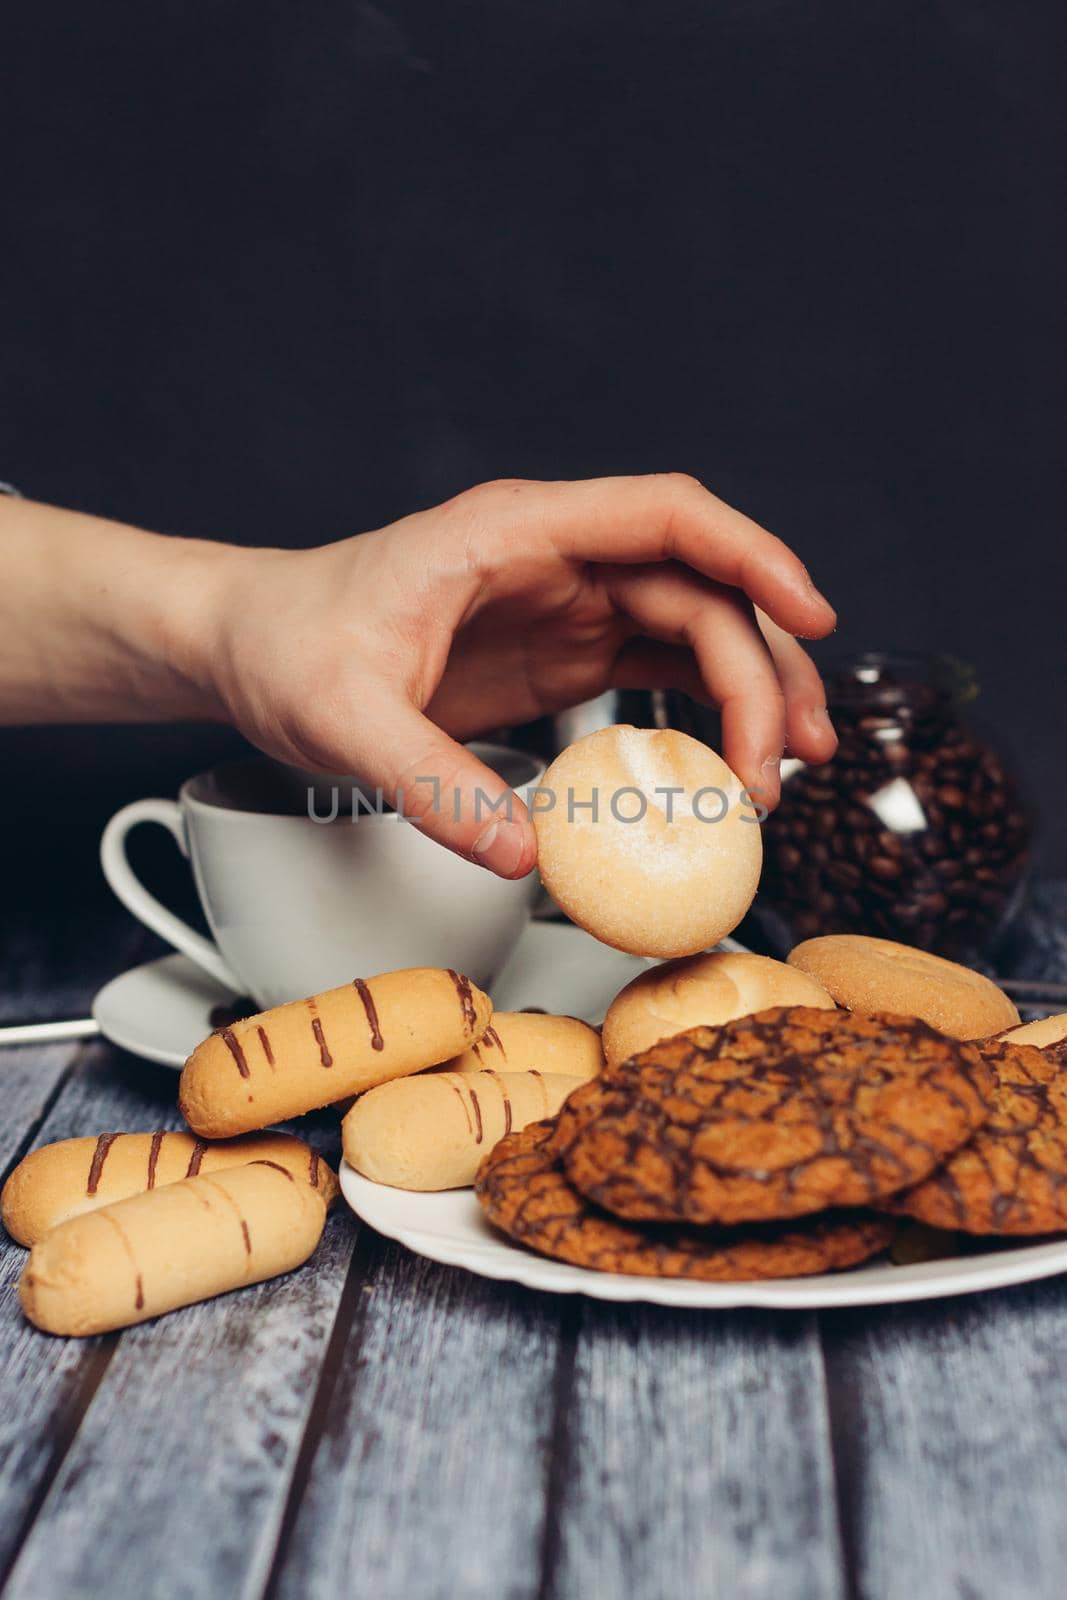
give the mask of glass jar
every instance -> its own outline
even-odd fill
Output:
[[[997,752],[965,725],[960,707],[978,693],[973,675],[958,662],[870,652],[848,660],[827,677],[828,706],[841,743],[833,762],[818,767],[785,761],[781,804],[764,825],[765,860],[758,902],[781,942],[832,932],[856,932],[885,937],[960,959],[974,959],[988,951],[1019,901],[1027,865],[1032,826],[1014,780]]]

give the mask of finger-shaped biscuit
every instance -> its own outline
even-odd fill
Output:
[[[270,1158],[320,1189],[328,1206],[339,1192],[335,1173],[303,1141],[283,1133],[269,1133],[210,1143],[181,1130],[149,1133],[109,1133],[54,1142],[30,1153],[12,1172],[0,1195],[0,1217],[8,1233],[20,1244],[32,1246],[53,1227],[69,1218],[194,1175]]]
[[[533,1070],[588,1079],[598,1075],[605,1063],[599,1032],[575,1017],[537,1013],[496,1011],[481,1038],[446,1065],[451,1071],[472,1072],[488,1069],[511,1073]]]
[[[258,1162],[176,1182],[62,1222],[32,1249],[18,1287],[24,1315],[39,1328],[59,1335],[84,1336],[131,1325],[195,1302],[290,1271],[309,1258],[321,1236],[327,1210],[321,1193],[272,1160]]]
[[[420,1071],[459,1053],[482,1035],[492,1015],[491,1000],[460,973],[437,968],[416,968],[382,974],[274,1008],[223,1028],[199,1045],[187,1062],[181,1077],[178,1103],[189,1126],[203,1138],[220,1138],[254,1130],[326,1105],[397,1077]]]
[[[554,1116],[568,1095],[587,1079],[537,1072],[503,1073],[487,1070],[477,1073],[435,1073],[393,1081],[373,1089],[357,1101],[342,1123],[344,1156],[351,1167],[376,1182],[408,1190],[433,1191],[472,1185],[482,1159],[504,1135],[545,1117]]]

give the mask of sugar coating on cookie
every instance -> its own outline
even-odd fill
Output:
[[[834,1010],[834,1001],[818,980],[783,962],[748,952],[714,952],[668,961],[636,976],[615,998],[605,1016],[602,1033],[604,1054],[609,1063],[618,1062],[664,1039],[697,1026],[712,1026],[778,1005],[798,1005]]]
[[[794,947],[787,962],[817,978],[840,1005],[860,1014],[883,1012],[917,1016],[950,1037],[967,1040],[985,1038],[1017,1025],[1020,1017],[1014,1003],[986,976],[941,957],[897,942],[866,936],[841,934],[809,939]]]
[[[541,874],[547,888],[568,916],[604,943],[634,954],[669,957],[693,954],[717,942],[739,924],[755,895],[762,861],[762,843],[756,808],[727,764],[706,745],[677,731],[615,726],[595,732],[564,750],[546,772],[533,805]]]

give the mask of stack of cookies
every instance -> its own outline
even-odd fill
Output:
[[[502,1140],[483,1162],[476,1189],[487,1215],[505,1234],[549,1257],[604,1271],[716,1281],[798,1276],[853,1266],[887,1249],[900,1216],[971,1233],[1033,1235],[1067,1228],[1067,1084],[1054,1053],[1017,1040],[968,1041],[953,1038],[916,1016],[785,1006],[675,1035],[615,1064],[571,1094],[558,1115]]]

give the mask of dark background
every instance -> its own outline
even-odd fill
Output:
[[[995,0],[713,0],[628,6],[596,0],[157,4],[21,7],[3,23],[0,472],[33,496],[158,528],[249,542],[310,544],[374,526],[492,475],[565,477],[671,468],[688,470],[792,542],[841,612],[837,647],[948,649],[978,665],[984,716],[1013,752],[1043,810],[1045,865],[1067,870],[1061,701],[1064,617],[1063,6]],[[3,892],[38,898],[61,880],[98,893],[93,837],[110,809],[140,793],[166,793],[235,740],[222,729],[0,731]]]

